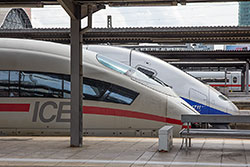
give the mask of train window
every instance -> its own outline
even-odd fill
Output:
[[[51,74],[35,73],[25,72],[21,72],[20,75],[20,96],[29,97],[50,97],[57,98],[62,97],[62,77],[59,75]]]
[[[205,82],[220,82],[225,83],[225,78],[202,78],[201,80]],[[229,82],[229,79],[227,79],[227,82]]]
[[[233,83],[237,83],[237,77],[233,77]]]
[[[9,95],[9,71],[0,71],[0,97],[8,97]]]
[[[89,96],[94,96],[99,97],[100,95],[100,93],[97,87],[92,87],[89,85],[85,85],[84,83],[83,88],[83,93],[86,94],[91,95]]]
[[[135,99],[135,98],[140,94],[136,92],[110,83],[98,80],[87,78],[83,78],[83,99],[110,102],[130,105]],[[70,77],[68,76],[64,76],[64,88],[63,92],[64,98],[70,98]]]
[[[110,84],[108,83],[97,80],[95,80],[88,78],[84,78],[83,81],[83,94],[85,99],[94,100],[100,98],[107,90],[110,86]]]
[[[68,75],[64,75],[63,78],[64,78],[63,81],[63,98],[70,98],[71,96],[71,91],[70,80],[70,76]]]
[[[19,95],[19,72],[17,71],[10,71],[9,74],[10,81],[8,82],[10,82],[9,85],[9,96],[12,97],[18,97]]]
[[[131,104],[138,95],[139,94],[133,91],[119,86],[113,85],[112,85],[108,91],[104,94],[105,100],[105,101],[110,102],[125,104]]]
[[[55,74],[26,72],[10,71],[0,71],[0,97],[14,97],[18,96],[25,97],[38,97],[69,98],[71,97],[70,90],[70,75],[61,75]],[[124,104],[131,104],[139,94],[139,93],[133,91],[116,85],[101,81],[88,78],[83,78],[83,95],[84,99],[110,102]]]
[[[106,91],[110,86],[110,84],[105,82],[100,81],[88,78],[84,78],[83,81],[83,95],[84,99],[93,100],[95,100],[101,97]],[[68,76],[64,76],[64,91],[63,89],[64,94],[63,98],[70,98],[70,76],[66,75]]]

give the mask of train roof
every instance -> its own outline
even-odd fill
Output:
[[[2,38],[0,40],[1,66],[1,69],[12,70],[21,70],[36,71],[40,71],[56,73],[63,73],[70,74],[70,46],[68,45],[42,41],[22,39]],[[96,53],[91,51],[84,50],[82,55],[89,55],[87,56],[83,56],[84,62],[85,66],[90,63],[94,65],[98,64],[95,58]]]
[[[0,64],[1,70],[10,70],[17,71],[15,70],[26,71],[31,71],[51,73],[66,74],[70,74],[70,63],[69,59],[70,51],[70,47],[67,45],[41,41],[21,39],[12,39],[7,38],[3,39],[0,39],[0,51],[1,59]],[[94,76],[100,79],[107,81],[112,81],[121,84],[129,78],[130,82],[136,82],[131,80],[130,76],[123,75],[119,72],[110,68],[106,67],[98,61],[96,57],[97,53],[84,49],[83,52],[83,57],[84,61],[83,72],[86,77],[90,77]],[[176,97],[176,94],[170,88],[164,87],[155,81],[154,82],[156,83],[150,84],[153,80],[142,80],[144,87],[146,83],[146,85],[152,89],[156,90],[156,91]],[[138,79],[142,79],[144,77],[137,75]],[[104,76],[105,73],[109,73],[109,76]],[[132,85],[126,84],[126,87],[130,87]]]
[[[70,46],[65,44],[61,44],[52,42],[43,41],[26,39],[5,38],[0,38],[0,49],[3,50],[7,49],[12,51],[17,50],[15,51],[26,52],[24,51],[31,52],[45,54],[53,55],[58,57],[69,59],[70,57]],[[83,50],[83,54],[84,61],[89,62],[92,56],[84,56],[85,55],[96,55],[97,53],[87,50]]]
[[[5,48],[6,49],[25,50],[39,52],[52,54],[59,55],[67,57],[69,57],[69,51],[70,53],[69,47],[68,45],[42,41],[25,39],[4,38],[0,38],[0,47],[1,49]],[[56,48],[58,49],[55,49]]]

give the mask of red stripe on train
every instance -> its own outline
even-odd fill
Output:
[[[226,84],[228,85],[220,84],[209,84],[210,86],[217,87],[241,87],[241,85],[236,85]],[[249,86],[250,86],[250,85],[249,84]]]
[[[7,104],[4,103],[0,104],[0,112],[29,112],[30,104]]]
[[[98,107],[87,106],[83,106],[83,113],[86,114],[106,115],[125,117],[141,119],[150,120],[160,122],[169,123],[173,124],[182,125],[182,123],[181,121],[176,119],[159,116],[156,115],[143,113],[132,111],[117,109],[106,108]],[[29,112],[30,104],[6,104],[2,103],[1,105],[0,103],[0,112]]]
[[[182,122],[179,120],[165,117],[149,114],[137,112],[125,110],[117,109],[105,108],[97,107],[87,106],[83,106],[83,113],[86,114],[91,114],[104,115],[117,116],[133,118],[142,119],[150,120],[155,121],[161,122],[174,124],[181,125],[182,125]]]

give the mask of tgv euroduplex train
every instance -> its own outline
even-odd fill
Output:
[[[198,80],[164,61],[157,58],[144,53],[129,49],[118,47],[103,45],[88,45],[84,48],[96,52],[113,59],[121,62],[125,64],[133,67],[144,73],[154,79],[164,83],[172,87],[177,94],[194,108],[202,114],[239,114],[238,109],[229,99],[213,88],[209,86],[204,84]]]
[[[0,122],[0,135],[64,135],[69,134],[70,102],[70,62],[69,56],[70,50],[69,46],[60,44],[32,40],[12,39],[0,39]],[[114,61],[90,51],[83,50],[83,98],[83,121],[84,135],[107,136],[156,136],[158,129],[167,124],[174,125],[174,132],[176,135],[183,126],[180,120],[181,114],[200,114],[174,93],[171,88],[161,85],[140,72],[130,67]]]

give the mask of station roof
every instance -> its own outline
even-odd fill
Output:
[[[83,34],[83,42],[90,44],[102,43],[123,44],[153,43],[151,42],[160,43],[168,43],[172,44],[187,43],[246,43],[250,42],[250,27],[239,27],[235,26],[225,27],[165,27],[127,28],[95,28],[90,30]],[[16,6],[20,7],[41,7],[44,5],[63,5],[68,6],[67,2],[84,5],[91,5],[132,6],[173,5],[189,3],[214,2],[236,2],[236,0],[90,0],[17,0],[0,0],[0,7],[12,7]],[[146,52],[162,59],[194,59],[201,60],[211,59],[213,60],[222,59],[243,60],[250,59],[250,51],[148,51]],[[70,29],[65,29],[57,28],[55,29],[32,29],[14,30],[0,29],[0,37],[26,38],[42,40],[65,43],[70,43]],[[102,8],[96,7],[96,11]],[[242,1],[250,1],[250,0],[239,0]]]
[[[187,3],[194,3],[213,2],[230,2],[245,1],[249,1],[247,0],[67,0],[68,1],[79,4],[85,5],[92,4],[90,5],[97,4],[103,4],[111,6],[158,6],[175,5],[180,4],[184,5]],[[62,3],[67,3],[66,0],[11,0],[0,0],[0,6],[5,7],[41,7],[45,5],[58,5]]]
[[[249,59],[250,59],[250,51],[231,51],[219,50],[215,50],[213,51],[144,51],[144,52],[159,58],[162,59],[164,59],[168,61],[174,60],[183,61],[208,61],[229,61],[227,60],[234,61],[245,61]]]
[[[235,35],[239,39],[247,39],[250,43],[250,27],[176,27],[154,28],[126,28],[110,29],[106,28],[100,29],[92,29],[83,35],[84,36],[83,41],[89,44],[103,43],[113,41],[110,39],[122,40],[127,43],[131,43],[133,42],[140,43],[144,42],[145,38],[153,40],[156,38],[160,41],[161,40],[171,38],[183,38],[180,36],[190,36],[187,38],[199,38],[201,43],[202,41],[204,44],[207,38],[215,39],[215,44],[217,39],[217,41],[225,42],[225,38],[236,39]],[[177,59],[182,61],[189,60],[201,61],[208,60],[226,60],[245,61],[246,59],[250,59],[250,51],[225,51],[221,50],[211,51],[187,51],[165,50],[147,50],[146,53],[150,54],[162,59],[170,60]],[[54,29],[0,29],[0,38],[24,38],[41,40],[57,42],[64,43],[70,43],[70,29],[65,29]],[[216,33],[218,37],[213,37]],[[239,41],[239,43],[245,41]],[[229,41],[233,42],[234,40]]]
[[[215,27],[156,27],[134,28],[103,28],[91,29],[83,36],[86,43],[105,43],[124,44],[153,43],[165,43],[169,44],[192,43],[210,43],[214,44],[219,43],[245,43],[250,42],[250,26],[217,26]]]
[[[192,62],[168,62],[171,64],[179,68],[184,67],[233,67],[238,69],[243,68],[245,67],[246,63],[245,61],[231,62],[225,61],[227,62],[213,62],[215,61],[211,62],[194,62],[190,61]]]
[[[94,28],[89,30],[83,34],[83,42],[89,44],[111,43],[112,44],[127,44],[150,43],[165,43],[169,44],[192,43],[205,43],[218,44],[241,43],[250,43],[250,26],[219,26],[215,27],[156,27],[134,28]],[[70,30],[66,28],[51,28],[47,29],[22,29],[18,30],[4,29],[0,29],[0,37],[25,38],[29,38],[62,43],[70,43]]]

